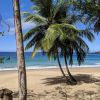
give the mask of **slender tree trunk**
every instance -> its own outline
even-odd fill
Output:
[[[59,54],[57,52],[57,59],[60,70],[62,74],[66,79],[66,82],[68,80],[62,68],[59,57]]]
[[[61,71],[63,76],[66,77],[66,76],[62,68],[60,63],[59,56],[57,54],[57,59],[59,66],[59,67]]]
[[[66,56],[66,53],[64,56],[66,68],[68,74],[71,82],[78,82],[76,80],[71,74],[68,67]]]
[[[19,100],[27,100],[27,91],[26,76],[25,61],[24,57],[24,53],[23,38],[22,33],[21,18],[20,13],[19,0],[13,0],[14,15],[15,29],[16,34],[16,38],[17,52],[17,56],[18,68],[18,72],[19,84],[18,82],[19,86]]]

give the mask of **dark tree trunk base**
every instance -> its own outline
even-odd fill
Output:
[[[12,94],[13,92],[8,89],[3,89],[1,90],[0,91],[0,96],[1,100],[14,100],[12,98]]]
[[[68,78],[69,81],[72,85],[77,84],[77,80],[72,76],[69,70],[66,57],[66,53],[64,56],[66,68],[67,74],[68,72],[69,80]]]

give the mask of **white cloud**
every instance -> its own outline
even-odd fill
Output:
[[[12,18],[10,18],[6,20],[7,24],[9,24],[10,28],[10,31],[6,34],[13,35],[15,34],[14,22],[14,19]],[[22,29],[24,33],[26,31],[33,27],[35,27],[35,23],[26,22],[22,21]]]

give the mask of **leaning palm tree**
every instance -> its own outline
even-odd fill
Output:
[[[91,32],[88,32],[88,31],[86,32],[86,31],[80,31],[76,29],[76,28],[69,24],[53,24],[53,25],[49,26],[49,28],[47,29],[46,34],[41,42],[41,43],[40,43],[41,45],[40,46],[41,46],[41,49],[44,51],[47,52],[49,57],[53,56],[53,58],[55,58],[56,59],[57,57],[58,63],[59,63],[59,55],[63,56],[65,60],[65,65],[66,65],[67,72],[69,76],[69,81],[72,83],[73,82],[76,83],[76,81],[75,78],[71,74],[68,68],[68,65],[67,62],[69,62],[70,65],[72,65],[73,64],[73,54],[76,53],[76,56],[77,56],[77,61],[78,61],[78,63],[80,65],[81,63],[84,62],[84,58],[85,58],[86,54],[89,51],[89,49],[87,45],[83,40],[82,37],[85,36],[89,41],[92,41],[94,37],[93,37],[93,34]],[[60,49],[60,53],[58,53]],[[61,66],[61,64],[59,64]],[[63,74],[64,76],[66,76]],[[54,35],[54,38],[53,35]],[[53,38],[52,38],[53,37]]]
[[[18,81],[19,87],[19,100],[27,100],[27,93],[26,78],[26,74],[25,63],[24,54],[23,39],[22,33],[21,20],[20,13],[19,0],[13,0],[14,14],[14,21],[15,25],[16,39],[17,49],[17,53],[18,67],[18,73],[19,83]]]
[[[35,6],[33,7],[32,8],[34,12],[34,14],[26,12],[23,13],[26,22],[30,22],[29,21],[36,24],[36,27],[29,30],[24,36],[24,41],[29,41],[26,46],[26,49],[28,49],[32,47],[34,48],[33,51],[33,55],[32,53],[33,57],[39,49],[40,49],[48,54],[48,57],[52,57],[55,59],[57,58],[59,66],[64,77],[66,77],[65,73],[64,72],[60,63],[60,59],[59,56],[62,55],[65,57],[66,66],[67,64],[66,55],[68,56],[69,60],[69,64],[73,65],[72,64],[73,60],[72,61],[74,50],[77,50],[78,57],[78,61],[81,62],[82,62],[85,57],[83,54],[80,57],[79,51],[83,50],[83,51],[85,54],[88,50],[88,48],[86,44],[83,40],[82,38],[85,36],[86,37],[90,40],[92,41],[93,37],[93,36],[89,31],[87,35],[85,31],[80,31],[73,26],[73,24],[75,21],[75,15],[70,15],[68,12],[69,6],[66,4],[68,4],[66,0],[31,0]],[[74,42],[78,44],[78,47],[80,47],[78,43],[79,43],[78,41],[80,38],[80,45],[84,45],[86,49],[78,48],[77,48],[73,45],[71,45],[75,43]],[[72,76],[67,66],[66,67],[67,71],[70,77],[70,80],[76,82],[76,81]],[[69,52],[66,52],[65,51],[69,49]],[[59,50],[61,51],[59,54]],[[70,46],[69,44],[70,42]],[[63,50],[64,52],[62,52]]]
[[[23,13],[25,18],[25,22],[31,21],[29,22],[34,22],[36,23],[36,27],[31,29],[32,30],[30,30],[25,34],[24,39],[25,41],[28,40],[32,37],[33,37],[32,40],[30,40],[26,47],[26,49],[28,49],[34,46],[37,48],[38,49],[40,49],[36,47],[40,47],[38,46],[39,40],[40,42],[43,37],[44,37],[45,33],[45,29],[46,31],[50,24],[51,25],[53,23],[57,22],[60,23],[60,19],[59,21],[60,18],[61,20],[60,13],[58,16],[60,17],[59,19],[57,19],[57,14],[59,13],[59,9],[60,9],[64,2],[65,1],[59,0],[61,1],[56,1],[55,0],[56,4],[53,4],[53,0],[31,0],[34,4],[36,6],[32,7],[32,11],[33,10],[37,12],[34,14],[29,13],[25,12]],[[34,52],[33,55],[34,57],[35,53],[37,51],[36,48]],[[64,14],[65,16],[65,12],[63,15],[63,8],[61,12],[63,16]],[[63,74],[64,76],[64,73]]]

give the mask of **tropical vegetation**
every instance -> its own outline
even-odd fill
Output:
[[[83,62],[84,62],[85,57],[89,50],[88,46],[83,39],[84,37],[90,41],[92,41],[94,38],[93,34],[90,31],[86,30],[80,30],[75,27],[75,23],[77,20],[77,16],[75,16],[75,14],[70,13],[70,3],[65,0],[31,0],[34,6],[32,8],[33,13],[25,12],[23,12],[24,18],[25,18],[25,22],[31,22],[36,24],[36,27],[34,27],[24,34],[24,41],[28,41],[28,42],[25,49],[27,50],[28,49],[33,47],[33,51],[32,56],[34,56],[37,52],[38,50],[42,50],[44,54],[47,54],[49,59],[54,58],[55,61],[57,58],[59,66],[63,75],[67,80],[70,83],[77,83],[76,79],[72,76],[69,70],[68,65],[73,65],[73,58],[74,52],[77,56],[77,60],[79,65]],[[69,79],[67,78],[65,73],[64,72],[60,63],[60,57],[64,57],[65,61],[65,63],[68,75],[69,75]]]
[[[98,33],[100,32],[100,1],[98,0],[79,0],[77,1],[73,1],[73,5],[74,9],[75,10],[80,13],[77,14],[78,19],[82,21],[81,22],[85,24],[88,28],[88,29]]]
[[[28,22],[35,23],[36,26],[32,28],[27,32],[25,33],[24,37],[24,41],[27,41],[26,50],[30,48],[33,48],[32,56],[34,57],[36,53],[40,50],[45,54],[47,55],[49,59],[53,58],[58,61],[59,67],[64,77],[69,84],[76,84],[77,80],[71,74],[68,66],[71,65],[72,67],[73,63],[73,55],[76,55],[78,64],[80,65],[84,62],[86,55],[89,51],[89,47],[88,46],[84,40],[84,38],[92,42],[94,38],[94,36],[91,31],[99,32],[100,30],[100,13],[99,15],[100,9],[100,4],[99,0],[75,0],[77,1],[71,0],[30,0],[33,4],[32,11],[32,13],[28,12],[23,12],[23,15],[25,19],[25,22]],[[19,0],[13,0],[14,13],[15,25],[16,36],[17,50],[18,67],[19,85],[19,100],[26,100],[27,98],[27,92],[26,73],[25,64],[24,53],[23,38],[22,33],[21,20],[20,13]],[[87,28],[83,30],[79,30],[74,24],[78,22],[76,21],[80,21],[83,23],[87,26]],[[60,60],[61,57],[63,57],[65,62],[66,68],[67,73],[69,77],[67,77],[65,72],[62,67]],[[0,57],[0,63],[3,63],[4,59],[4,57]],[[8,32],[9,30],[9,26],[8,24],[4,22],[8,27]],[[0,15],[0,25],[1,23],[2,18]],[[5,33],[0,31],[0,35],[4,35],[2,34]]]
[[[0,57],[0,63],[4,63],[4,57]]]

